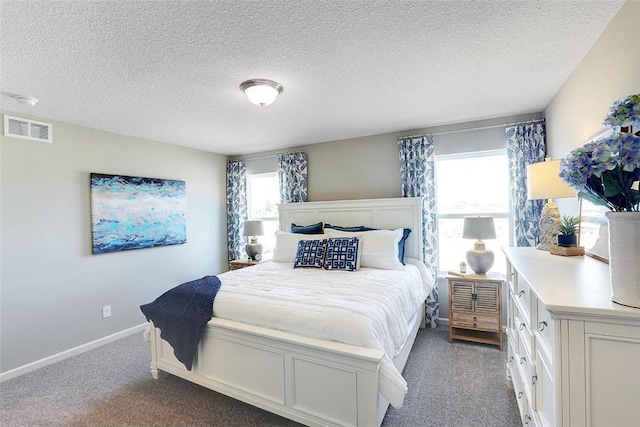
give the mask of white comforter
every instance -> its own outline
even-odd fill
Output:
[[[382,270],[364,267],[355,272],[294,268],[291,263],[267,262],[248,268],[232,271],[219,275],[222,285],[216,297],[213,310],[214,316],[293,333],[309,337],[340,342],[363,347],[383,350],[385,354],[381,365],[379,379],[380,391],[394,407],[401,407],[407,389],[406,382],[391,361],[405,341],[409,331],[409,323],[432,288],[426,267],[416,260],[408,259],[404,270]]]

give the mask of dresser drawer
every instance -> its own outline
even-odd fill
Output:
[[[535,325],[537,337],[543,350],[546,354],[547,358],[551,359],[554,352],[555,326],[555,320],[551,318],[550,312],[545,309],[543,304],[537,301],[536,318],[537,324]]]
[[[519,351],[516,355],[516,360],[514,361],[520,374],[525,392],[530,403],[532,403],[533,391],[533,371],[534,373],[533,364],[534,362],[531,355],[522,339],[522,335],[519,334]]]
[[[460,312],[455,311],[451,313],[451,318],[452,326],[458,328],[476,329],[479,330],[496,331],[500,331],[500,316],[474,313]]]

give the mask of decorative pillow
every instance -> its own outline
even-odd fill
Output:
[[[355,226],[348,226],[348,227],[329,224],[324,224],[325,229],[330,229],[347,232],[377,231],[379,229],[368,227],[363,225]],[[411,232],[411,229],[403,228],[403,235],[401,239],[398,243],[398,258],[401,263],[405,265],[404,261],[405,251],[405,243],[408,237]]]
[[[375,230],[375,229],[361,225],[357,226],[348,226],[348,227],[329,224],[325,224],[324,226],[325,228],[334,229],[339,231],[350,232],[355,232],[366,231]]]
[[[358,267],[358,255],[359,239],[356,237],[340,237],[338,238],[329,238],[327,241],[326,258],[325,256],[324,268],[328,270],[338,270],[355,271]]]
[[[403,233],[403,229],[397,229],[395,230],[383,230],[369,231],[364,233],[363,251],[362,256],[362,266],[383,269],[402,269],[403,265],[399,258],[399,243],[402,239]]]
[[[272,259],[274,261],[293,263],[295,260],[299,241],[304,240],[322,240],[326,238],[325,234],[310,235],[298,234],[280,231],[276,231],[276,247],[275,247]]]
[[[405,253],[405,243],[409,236],[411,232],[411,229],[404,228],[402,237],[398,244],[398,257],[400,262],[404,265],[405,265],[404,259]]]
[[[301,240],[298,244],[297,254],[294,263],[294,268],[303,267],[323,268],[326,250],[327,240],[323,239],[324,240]]]
[[[403,229],[389,230],[378,230],[364,231],[356,233],[339,231],[334,229],[326,229],[326,234],[329,238],[340,237],[360,237],[362,241],[361,258],[361,266],[382,269],[402,269],[403,264],[399,260],[399,244],[403,235]]]
[[[309,225],[297,225],[293,223],[291,225],[291,232],[301,234],[323,234],[323,222],[318,223]]]

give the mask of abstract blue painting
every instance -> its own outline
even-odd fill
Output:
[[[186,243],[186,181],[91,173],[91,206],[93,254],[97,254]]]

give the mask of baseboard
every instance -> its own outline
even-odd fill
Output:
[[[68,358],[85,352],[125,337],[135,333],[144,331],[148,323],[144,323],[125,330],[87,343],[36,361],[2,373],[0,373],[0,383],[25,374]]]

